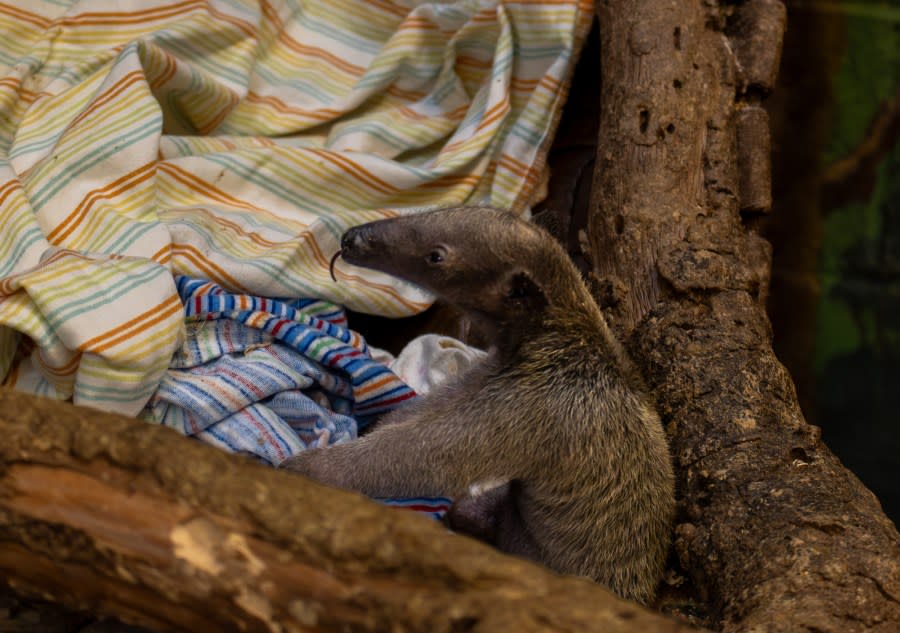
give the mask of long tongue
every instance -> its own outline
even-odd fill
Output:
[[[337,259],[342,255],[342,250],[338,250],[332,257],[330,261],[329,269],[330,275],[333,281],[337,282],[334,271],[334,267]]]

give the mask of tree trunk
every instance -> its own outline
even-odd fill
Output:
[[[822,444],[818,429],[804,422],[791,379],[772,352],[770,327],[763,308],[769,276],[769,245],[747,227],[740,213],[767,211],[768,174],[761,174],[759,143],[768,144],[763,110],[757,104],[772,85],[785,12],[778,1],[752,0],[737,5],[709,2],[660,3],[655,0],[600,0],[602,88],[599,139],[589,232],[595,275],[610,317],[654,391],[669,434],[679,479],[680,509],[675,547],[681,564],[708,599],[720,628],[727,631],[897,631],[900,626],[900,538],[875,498]]]
[[[40,596],[74,609],[113,615],[151,628],[168,631],[420,631],[424,633],[475,631],[586,631],[675,633],[688,627],[620,599],[588,580],[560,577],[532,563],[499,554],[474,540],[451,534],[433,520],[394,509],[214,449],[162,427],[7,390],[0,390],[0,574],[16,592]]]

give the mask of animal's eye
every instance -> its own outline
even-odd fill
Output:
[[[444,260],[446,252],[442,247],[438,247],[433,250],[426,256],[426,260],[428,264],[435,265],[441,264]]]
[[[514,285],[510,290],[508,296],[513,299],[519,299],[527,296],[527,290],[524,286],[520,286]]]

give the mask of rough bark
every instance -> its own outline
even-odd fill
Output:
[[[655,393],[670,436],[679,477],[680,511],[675,546],[681,564],[708,598],[721,628],[727,631],[897,631],[900,627],[900,538],[873,495],[832,454],[800,413],[791,379],[772,352],[770,327],[763,308],[769,272],[769,245],[742,224],[737,141],[739,110],[756,97],[740,74],[734,51],[748,58],[780,47],[780,32],[770,20],[731,22],[725,9],[712,2],[659,3],[654,0],[600,0],[602,82],[601,123],[589,230],[596,277],[609,292],[607,310]],[[764,23],[769,35],[744,31]],[[778,3],[765,3],[770,14],[779,14]]]
[[[748,105],[737,111],[736,120],[737,165],[739,171],[738,190],[741,212],[768,213],[771,209],[772,202],[771,187],[771,146],[768,113],[759,105]]]
[[[79,610],[111,615],[160,630],[190,631],[420,631],[429,633],[470,631],[679,632],[689,628],[620,599],[587,580],[557,576],[536,565],[500,554],[470,539],[449,533],[433,520],[377,504],[188,440],[167,428],[0,389],[0,550],[0,575],[16,592],[40,596]]]
[[[739,87],[744,94],[768,94],[773,89],[778,72],[781,56],[786,15],[785,7],[780,0],[744,0],[735,4],[725,29],[730,41],[738,72]]]

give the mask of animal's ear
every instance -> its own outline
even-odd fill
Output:
[[[506,297],[508,301],[519,303],[531,307],[537,307],[546,303],[545,295],[543,290],[537,282],[536,283],[529,273],[523,270],[515,270],[510,275],[508,279]]]

